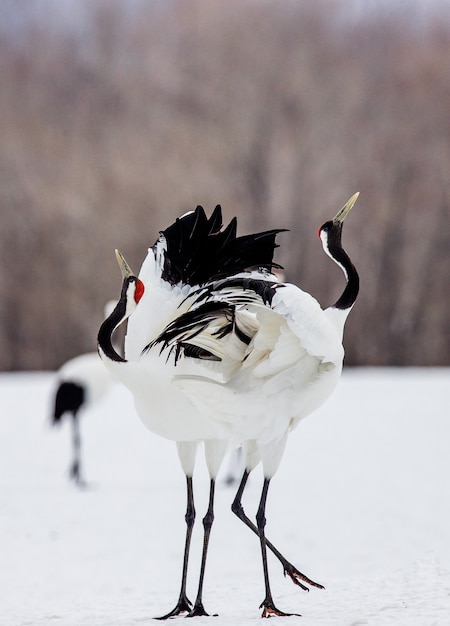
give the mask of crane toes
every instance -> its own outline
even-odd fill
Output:
[[[309,592],[309,589],[304,583],[320,589],[324,589],[324,586],[320,584],[315,582],[302,573],[290,563],[284,563],[284,576],[288,575],[294,584],[300,587],[304,590]]]
[[[75,462],[76,463],[72,464],[69,470],[69,478],[75,485],[81,489],[87,488],[88,484],[82,477],[80,469],[79,463]]]
[[[297,616],[301,617],[301,615],[296,613],[287,613],[280,610],[274,605],[272,601],[264,600],[262,604],[261,604],[259,608],[263,608],[263,611],[261,615],[262,618],[269,618],[273,616],[281,616],[279,617],[288,616]]]
[[[190,614],[191,610],[192,603],[188,599],[187,597],[180,597],[180,598],[176,606],[168,613],[160,617],[156,617],[155,619],[160,620],[164,620],[168,619],[172,617],[176,617],[185,613]]]
[[[203,604],[200,602],[201,603],[196,603],[192,609],[186,616],[187,617],[207,616],[211,616],[208,614],[204,608]],[[218,615],[213,613],[212,617],[217,617]]]

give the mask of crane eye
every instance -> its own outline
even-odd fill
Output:
[[[334,224],[330,221],[329,221],[325,223],[319,228],[318,233],[319,238],[321,237],[321,233],[323,232],[327,233],[328,232],[332,229],[333,225]]]
[[[136,304],[139,302],[142,297],[144,293],[145,289],[143,282],[138,278],[136,280],[136,285],[134,295],[134,297]]]

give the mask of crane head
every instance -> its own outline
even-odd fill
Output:
[[[359,196],[359,192],[356,192],[345,204],[338,212],[333,219],[326,222],[318,229],[318,234],[319,238],[323,240],[322,234],[325,234],[326,236],[331,232],[337,232],[340,234],[342,227],[343,223],[345,219],[356,202]]]
[[[118,263],[122,274],[123,280],[123,289],[127,294],[130,285],[134,285],[133,291],[133,295],[135,303],[137,304],[143,296],[145,289],[143,282],[139,278],[135,276],[129,265],[120,251],[115,249],[116,257]]]

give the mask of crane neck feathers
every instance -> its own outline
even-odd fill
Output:
[[[341,241],[342,229],[342,223],[335,228],[330,221],[331,227],[326,230],[322,229],[320,236],[325,253],[342,269],[347,281],[345,289],[337,301],[331,308],[349,312],[353,306],[357,298],[359,291],[359,276],[356,269],[345,250],[343,249]]]
[[[129,317],[136,307],[134,296],[136,285],[136,277],[129,277],[124,279],[122,286],[121,296],[116,306],[111,314],[102,324],[98,333],[97,342],[100,355],[104,354],[109,360],[118,363],[127,362],[115,349],[112,343],[112,336],[116,328]]]
[[[112,335],[115,329],[124,321],[126,313],[126,303],[121,299],[111,314],[102,324],[99,330],[97,339],[98,349],[100,356],[105,355],[109,361],[118,362],[127,362],[115,349],[112,343]]]

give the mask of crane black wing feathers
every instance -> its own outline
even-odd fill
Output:
[[[147,352],[157,345],[161,345],[160,354],[168,349],[168,357],[174,353],[176,363],[182,354],[187,357],[210,360],[222,360],[218,356],[203,348],[199,348],[194,342],[197,336],[209,331],[215,339],[221,339],[232,333],[244,344],[249,345],[252,338],[239,325],[236,313],[236,309],[251,303],[270,305],[276,290],[284,285],[273,281],[240,276],[231,277],[210,283],[193,293],[194,299],[189,310],[180,315],[164,328],[162,332],[144,348],[143,353]]]
[[[273,297],[276,291],[282,284],[270,279],[269,274],[267,280],[262,278],[254,278],[250,276],[236,275],[231,276],[231,277],[214,281],[206,285],[203,289],[199,290],[197,301],[200,302],[216,295],[220,298],[220,293],[227,294],[225,297],[234,304],[243,304],[261,300],[263,304],[270,305]]]
[[[161,233],[161,240],[165,246],[160,277],[171,285],[182,284],[198,287],[187,296],[192,299],[189,310],[179,315],[156,337],[143,349],[144,353],[159,345],[161,353],[167,352],[168,356],[174,355],[176,363],[181,356],[210,360],[222,360],[219,356],[206,348],[233,332],[243,344],[249,345],[251,338],[239,325],[236,308],[252,303],[270,305],[277,288],[281,286],[269,273],[274,267],[281,267],[273,262],[276,235],[284,229],[276,229],[238,237],[236,233],[236,218],[232,219],[227,226],[223,227],[221,208],[218,204],[208,219],[202,206],[179,218]],[[256,275],[249,272],[256,269],[260,272]]]
[[[174,350],[175,356],[176,363],[183,349],[185,356],[210,360],[221,360],[207,350],[198,347],[191,343],[197,336],[203,332],[212,324],[216,324],[217,327],[213,334],[219,339],[233,331],[234,323],[234,306],[218,301],[208,301],[194,309],[182,314],[169,324],[158,337],[153,340],[142,351],[146,352],[160,343],[161,347],[160,353],[169,348],[168,358]]]
[[[270,270],[275,267],[280,268],[273,260],[274,249],[279,246],[275,243],[276,235],[285,229],[278,229],[237,237],[236,232],[237,221],[234,217],[224,229],[221,208],[218,204],[209,219],[200,205],[194,211],[179,218],[170,226],[161,232],[166,241],[166,250],[162,270],[162,279],[174,285],[180,282],[190,285],[200,285],[253,268],[264,268]]]

